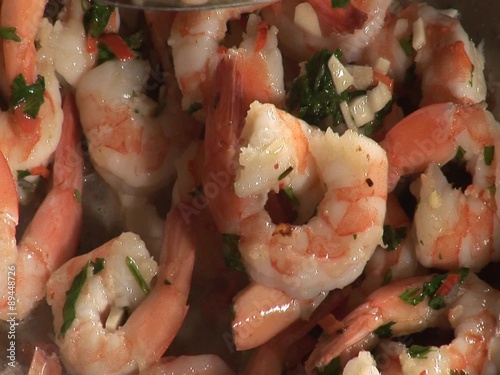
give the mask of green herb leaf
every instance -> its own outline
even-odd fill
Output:
[[[484,161],[485,165],[490,166],[493,160],[494,156],[495,146],[487,146],[489,147],[485,147],[483,151]]]
[[[379,337],[380,339],[385,338],[391,338],[393,334],[392,329],[391,327],[396,323],[395,321],[391,321],[387,323],[383,325],[382,325],[373,331],[373,333]]]
[[[202,104],[199,102],[195,102],[191,104],[187,111],[190,114],[192,114],[203,108]]]
[[[411,42],[407,39],[401,39],[399,42],[403,50],[408,57],[412,56],[413,52],[413,48]]]
[[[412,288],[414,289],[409,289],[403,292],[399,297],[401,299],[405,302],[414,306],[421,302],[422,302],[425,297],[425,295],[421,293],[420,292],[420,288]]]
[[[340,103],[366,93],[366,91],[345,91],[341,94],[338,94],[334,86],[331,73],[328,67],[328,62],[333,53],[338,57],[342,54],[338,51],[334,52],[324,49],[315,54],[306,62],[305,69],[305,74],[298,77],[293,81],[287,101],[287,107],[288,111],[312,125],[317,126],[323,130],[329,127],[334,127],[344,122],[344,118],[340,109]],[[322,120],[329,121],[328,125]]]
[[[97,1],[92,1],[92,5],[84,14],[83,20],[85,28],[86,33],[92,37],[96,38],[103,34],[111,16],[114,10],[114,6],[106,5]]]
[[[24,104],[23,113],[30,118],[36,118],[40,108],[44,101],[45,85],[45,81],[42,76],[38,75],[36,82],[28,86],[23,75],[19,74],[14,80],[12,84],[12,92],[10,102],[10,107],[15,108],[22,103]]]
[[[69,290],[66,293],[66,299],[63,308],[63,324],[60,330],[60,335],[63,337],[72,324],[76,317],[76,312],[75,308],[76,302],[82,290],[84,285],[87,278],[88,267],[89,263],[87,263],[79,273],[74,278]]]
[[[223,250],[224,260],[226,267],[232,270],[241,272],[245,272],[245,268],[242,261],[241,255],[239,251],[238,245],[240,237],[238,235],[228,234],[222,234],[223,244]]]
[[[342,373],[342,369],[340,359],[340,357],[336,357],[330,361],[330,363],[321,369],[319,367],[318,370],[319,374],[324,375],[339,375]]]
[[[382,282],[382,286],[389,284],[392,280],[392,269],[389,269],[386,273]]]
[[[25,170],[18,170],[17,173],[17,179],[18,181],[22,180],[27,177],[30,176],[31,176],[31,172],[27,169]]]
[[[279,175],[278,180],[279,181],[283,180],[286,177],[293,171],[293,167],[291,166],[289,166],[284,172]]]
[[[463,162],[466,152],[461,146],[458,146],[455,157],[453,158],[458,162]]]
[[[345,8],[350,4],[350,0],[331,0],[331,4],[332,8]]]
[[[81,204],[82,202],[82,198],[80,190],[76,189],[74,189],[74,196],[77,202],[77,203]]]
[[[443,295],[438,295],[430,299],[429,303],[429,307],[435,310],[438,310],[443,308],[446,306]]]
[[[105,259],[103,258],[96,258],[95,261],[89,263],[92,265],[93,269],[93,275],[95,275],[104,270],[105,266]]]
[[[297,205],[300,203],[294,193],[293,188],[290,186],[287,187],[285,187],[282,189],[285,194],[291,202]]]
[[[432,350],[432,346],[430,346],[411,345],[408,349],[408,354],[413,358],[418,358],[423,359],[427,358],[427,354]]]
[[[0,38],[4,39],[5,40],[11,40],[17,42],[21,42],[21,41],[20,37],[16,34],[16,28],[14,27],[0,27]]]
[[[126,263],[128,268],[134,277],[142,291],[147,295],[150,291],[149,287],[142,275],[135,261],[132,257],[128,256],[126,258]]]
[[[471,65],[470,78],[468,83],[471,88],[473,85],[473,77],[475,66],[473,65]]]
[[[389,225],[385,225],[383,228],[383,236],[382,238],[383,242],[387,247],[386,249],[390,251],[397,249],[397,248],[407,236],[408,228],[406,227],[393,228],[393,227]]]

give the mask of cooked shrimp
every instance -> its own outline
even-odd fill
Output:
[[[473,176],[473,185],[481,189],[487,189],[495,184],[495,169],[497,165],[497,153],[493,152],[498,141],[498,124],[491,113],[486,110],[480,105],[468,106],[450,103],[439,103],[424,107],[407,116],[388,132],[385,138],[380,144],[386,151],[389,161],[389,191],[393,190],[401,176],[422,172],[432,162],[442,165],[451,160],[459,153],[467,163],[467,168]]]
[[[341,49],[346,62],[353,62],[358,60],[363,49],[368,46],[371,41],[383,26],[387,10],[391,2],[390,0],[360,0],[350,1],[346,8],[332,7],[331,1],[321,0],[295,0],[283,2],[277,2],[263,9],[262,14],[264,19],[279,29],[278,37],[283,49],[284,54],[292,56],[297,61],[307,60],[314,53],[324,48],[331,50]]]
[[[421,179],[420,196],[414,223],[416,234],[416,249],[417,257],[424,266],[451,269],[463,266],[478,270],[491,261],[500,259],[498,231],[499,219],[495,193],[491,190],[497,183],[496,170],[498,166],[497,157],[498,143],[500,136],[498,125],[491,114],[480,106],[465,106],[448,103],[433,105],[420,109],[404,119],[391,130],[381,144],[387,151],[389,159],[389,186],[394,187],[399,176],[413,172],[420,172],[430,163],[444,164],[458,155],[459,161],[465,162],[466,169],[472,176],[472,181],[463,192],[452,188],[436,165],[431,164]],[[411,140],[402,134],[411,128]]]
[[[423,22],[425,33],[425,40],[423,44],[417,51],[415,58],[417,75],[421,76],[422,84],[422,106],[430,104],[450,101],[458,103],[468,104],[481,103],[486,99],[486,85],[484,73],[484,59],[482,47],[477,48],[460,24],[459,20],[429,6],[423,5],[419,10],[419,15]]]
[[[370,352],[360,351],[358,355],[349,361],[346,365],[342,373],[344,375],[356,375],[360,374],[367,375],[381,375],[377,367],[375,360]]]
[[[252,283],[236,295],[233,304],[234,318],[232,322],[232,329],[235,346],[237,350],[246,350],[254,348],[263,344],[287,327],[299,319],[308,319],[310,315],[323,300],[326,296],[326,293],[322,293],[317,297],[310,300],[298,300],[290,298],[280,290],[263,286],[263,285]]]
[[[411,230],[411,224],[410,220],[400,205],[397,199],[393,194],[389,194],[387,201],[386,216],[384,222],[383,246],[378,246],[367,263],[362,276],[362,280],[353,290],[350,294],[348,303],[344,304],[341,309],[348,312],[358,305],[371,293],[380,287],[388,283],[424,273],[424,269],[418,262],[415,251],[415,240],[413,232]]]
[[[185,110],[189,109],[193,104],[206,104],[209,86],[216,68],[221,58],[225,53],[225,49],[219,47],[219,43],[223,39],[227,30],[226,22],[232,19],[239,18],[242,13],[254,11],[255,7],[249,8],[232,8],[221,10],[190,12],[179,12],[175,17],[170,38],[168,43],[172,48],[174,65],[178,83],[184,96],[182,105]],[[277,29],[263,21],[256,15],[249,15],[246,31],[239,49],[231,48],[234,58],[238,58],[241,64],[241,70],[244,92],[251,91],[252,100],[260,100],[280,104],[284,99],[283,69],[280,52],[277,47]]]
[[[138,236],[132,233],[125,233],[90,252],[72,259],[54,273],[47,284],[47,299],[54,316],[54,327],[62,361],[70,372],[77,374],[128,374],[146,369],[158,360],[168,347],[178,331],[187,311],[186,303],[189,291],[194,259],[193,232],[182,219],[178,209],[174,206],[167,217],[162,252],[158,268]],[[151,281],[156,275],[156,283],[151,286]],[[122,320],[128,315],[126,321],[122,326]]]
[[[341,290],[331,291],[325,299],[307,320],[298,320],[284,330],[262,345],[256,348],[252,356],[246,366],[243,372],[244,375],[258,375],[262,374],[277,375],[283,374],[284,370],[295,365],[300,365],[299,360],[304,353],[311,351],[315,341],[307,335],[318,323],[322,318],[332,310],[338,307],[345,299],[351,289],[349,286]]]
[[[297,142],[296,138],[274,138],[275,134],[269,132],[273,123],[285,122],[290,126],[299,126],[292,135],[302,135],[302,152],[312,155],[321,183],[327,190],[317,206],[316,214],[304,224],[274,223],[262,204],[254,209],[256,213],[243,219],[241,223],[239,248],[247,270],[252,279],[264,285],[280,289],[293,298],[306,299],[314,297],[322,292],[344,287],[358,277],[381,239],[386,206],[387,159],[383,150],[370,139],[348,130],[342,137],[329,130],[325,133],[304,125],[310,133],[309,141],[298,120],[272,106],[253,103],[245,127],[254,133],[245,137],[251,141],[241,151],[240,162],[248,155],[256,154],[243,169],[260,167],[261,180],[268,181],[269,185],[279,185],[279,171],[274,170],[275,163],[284,170],[292,165],[289,177],[295,195],[294,179],[296,174],[303,173],[300,165],[279,148],[273,157],[281,159],[270,164],[267,158],[266,145],[279,141],[291,144]],[[261,191],[238,192],[239,179],[235,183],[236,193],[243,197],[247,194],[265,195],[270,190],[265,184]],[[267,121],[265,127],[250,123],[249,118],[253,121]],[[275,177],[265,175],[265,170],[274,171]],[[301,196],[297,193],[296,198],[301,202]],[[280,181],[286,185],[289,181]]]
[[[500,221],[496,211],[496,205],[490,193],[478,189],[470,185],[465,192],[453,188],[448,182],[442,172],[436,164],[432,163],[421,176],[421,185],[419,193],[419,200],[415,214],[414,223],[417,238],[416,245],[416,255],[421,264],[427,267],[449,270],[464,267],[479,270],[492,261],[500,260],[500,242],[499,233]]]
[[[370,350],[377,342],[380,337],[395,337],[417,332],[429,327],[441,326],[444,320],[448,320],[455,332],[455,337],[450,344],[439,347],[430,347],[425,350],[425,357],[413,355],[411,346],[400,355],[403,370],[402,374],[419,374],[423,371],[428,374],[448,373],[453,370],[469,373],[481,373],[484,364],[488,359],[488,346],[498,327],[498,291],[492,288],[473,274],[464,272],[412,278],[399,281],[381,288],[368,297],[367,301],[357,308],[343,320],[344,329],[338,334],[320,343],[311,355],[306,364],[307,373],[313,373],[315,369],[321,369],[336,357],[342,364],[357,354],[359,350]],[[384,332],[379,332],[382,327]]]
[[[147,97],[143,91],[148,77],[149,67],[147,62],[135,59],[123,62],[117,60],[107,61],[89,72],[81,79],[76,92],[76,99],[84,132],[88,141],[91,160],[98,173],[117,191],[127,194],[137,194],[154,191],[170,182],[174,174],[174,158],[191,138],[189,125],[185,130],[169,117],[168,108],[157,114],[160,104]]]
[[[198,355],[196,356],[182,356],[175,358],[169,357],[163,358],[157,363],[152,366],[152,367],[141,373],[141,375],[185,375],[189,374],[194,375],[234,375],[234,372],[218,357],[214,355]]]
[[[5,264],[13,268],[8,268],[15,277],[15,306],[10,303],[11,298],[4,294],[7,289],[2,289],[1,314],[2,319],[8,318],[10,313],[15,312],[17,320],[25,318],[34,307],[45,297],[45,285],[52,272],[69,259],[76,253],[82,220],[81,196],[83,181],[83,159],[80,147],[80,134],[76,121],[75,106],[72,97],[67,97],[64,103],[64,125],[61,140],[56,151],[53,172],[52,188],[37,211],[16,249],[11,246],[15,244],[15,227],[18,220],[16,191],[12,187],[12,181],[5,181],[3,200],[4,227],[2,230],[6,245],[8,244],[10,262]],[[4,163],[1,175],[14,181]]]
[[[62,375],[62,368],[57,354],[53,352],[49,353],[38,345],[35,349],[28,373],[28,375]]]
[[[45,167],[49,162],[57,146],[61,134],[62,114],[59,84],[56,78],[51,58],[43,49],[36,51],[35,40],[46,2],[44,0],[30,1],[6,0],[1,3],[1,23],[3,28],[12,27],[21,41],[3,40],[3,48],[5,63],[6,77],[11,86],[11,91],[14,86],[35,85],[31,90],[37,93],[26,96],[20,105],[16,103],[16,107],[13,112],[0,112],[0,149],[14,174],[18,171],[30,170],[37,174],[44,174]],[[42,100],[40,107],[35,104]],[[14,93],[19,97],[19,92]]]

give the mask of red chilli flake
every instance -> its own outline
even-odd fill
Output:
[[[114,33],[108,33],[101,35],[98,39],[98,41],[106,45],[109,49],[119,60],[124,61],[130,60],[136,57],[132,50],[118,34]]]
[[[88,35],[87,36],[86,44],[87,52],[89,53],[93,53],[97,51],[97,39]]]
[[[455,285],[457,285],[462,275],[458,274],[450,273],[452,274],[448,274],[446,278],[436,292],[436,295],[447,296]]]
[[[40,166],[32,168],[29,171],[31,175],[39,175],[46,179],[48,179],[50,175],[50,172],[48,168],[44,166]]]
[[[268,25],[266,22],[263,21],[259,23],[257,31],[257,37],[254,51],[257,53],[261,51],[264,47],[267,41],[267,37]]]

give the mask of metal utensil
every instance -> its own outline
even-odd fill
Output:
[[[180,11],[210,9],[224,8],[248,6],[266,3],[270,3],[277,0],[99,0],[106,4],[124,7],[154,10],[164,10],[166,11],[171,10]]]

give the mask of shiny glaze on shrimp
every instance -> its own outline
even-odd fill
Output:
[[[178,83],[184,96],[182,106],[186,111],[193,104],[206,104],[209,90],[215,70],[220,60],[226,54],[226,49],[219,46],[227,31],[227,21],[240,18],[243,13],[252,12],[256,7],[248,8],[232,8],[207,11],[183,12],[177,13],[173,23],[171,35],[168,42],[172,48],[173,62]],[[283,71],[281,59],[281,54],[277,47],[277,29],[261,20],[258,16],[251,14],[248,18],[246,30],[239,48],[231,48],[232,53],[241,60],[245,90],[257,96],[252,98],[278,103],[284,100]]]
[[[347,62],[353,62],[358,60],[363,49],[367,47],[383,26],[386,12],[390,4],[390,0],[360,0],[350,1],[346,8],[332,7],[331,2],[324,0],[312,0],[308,1],[292,0],[293,1],[277,2],[263,9],[263,18],[279,29],[278,37],[284,54],[291,57],[297,61],[305,61],[316,52],[324,48],[331,50],[341,49]],[[297,11],[300,7],[308,8],[309,19],[300,20],[304,15]],[[313,29],[310,24],[317,24]],[[301,24],[308,25],[305,29]]]
[[[478,269],[484,267],[487,263],[500,258],[498,232],[499,222],[497,196],[494,187],[498,184],[497,171],[499,163],[497,153],[500,131],[491,113],[479,105],[467,106],[449,103],[442,103],[425,107],[409,115],[395,126],[381,143],[389,156],[389,189],[394,187],[400,176],[423,171],[427,167],[426,173],[422,175],[417,210],[414,223],[417,237],[416,244],[417,257],[422,264],[428,267],[436,267],[448,270],[463,266]],[[472,181],[463,192],[450,186],[436,164],[441,166],[458,156],[472,176]],[[407,130],[411,130],[412,138],[406,136]]]
[[[63,133],[55,155],[52,186],[16,248],[15,230],[18,220],[17,196],[13,178],[2,157],[2,175],[5,180],[2,197],[3,215],[2,237],[4,242],[2,272],[6,274],[8,269],[15,266],[14,272],[16,281],[16,301],[15,306],[16,318],[24,319],[45,296],[45,285],[52,272],[69,259],[76,253],[82,221],[81,195],[83,182],[83,159],[80,147],[80,136],[76,116],[76,110],[73,98],[69,95],[64,102],[64,121]],[[3,319],[7,319],[12,309],[5,288],[2,284],[2,293],[0,314]]]
[[[349,314],[343,321],[343,329],[337,334],[318,344],[306,363],[308,374],[327,365],[333,359],[339,357],[344,364],[362,349],[369,350],[380,340],[374,330],[389,323],[391,335],[395,337],[418,332],[428,327],[436,327],[442,325],[444,321],[448,320],[455,332],[455,337],[450,344],[439,347],[430,347],[425,359],[411,356],[406,349],[399,357],[403,374],[419,374],[423,371],[429,374],[438,374],[454,370],[477,374],[481,373],[485,362],[489,360],[489,346],[498,328],[498,291],[492,288],[473,274],[466,275],[465,280],[459,281],[458,274],[448,274],[436,293],[443,297],[444,307],[437,309],[431,307],[428,297],[414,305],[399,297],[409,290],[421,290],[425,282],[430,282],[434,276],[421,276],[403,280],[388,285],[372,293],[364,303]]]
[[[47,285],[47,301],[52,308],[56,338],[62,360],[68,370],[76,374],[129,374],[148,368],[161,357],[170,344],[180,327],[187,311],[186,303],[189,291],[194,260],[194,246],[191,228],[183,221],[178,209],[173,207],[167,217],[163,245],[157,274],[156,264],[150,257],[142,241],[134,233],[125,233],[88,253],[74,258],[67,262],[52,275]],[[88,268],[88,275],[74,305],[76,318],[68,325],[63,310],[67,300],[66,292],[70,289],[77,275]],[[124,324],[103,322],[100,316],[108,316],[114,308],[119,310],[128,309],[130,314]],[[146,294],[126,264],[127,255],[134,261],[144,281],[150,287],[150,292]],[[98,262],[103,259],[103,269],[97,273],[91,262]],[[156,284],[150,286],[151,280],[156,273]],[[66,325],[66,330],[61,329]]]
[[[320,183],[326,190],[316,209],[316,213],[305,224],[274,223],[262,204],[254,209],[255,213],[243,219],[241,223],[239,248],[247,270],[252,279],[262,284],[282,290],[291,297],[302,299],[312,298],[322,292],[346,286],[359,276],[381,238],[386,205],[387,160],[384,151],[373,141],[348,130],[342,137],[328,129],[325,133],[318,129],[310,128],[299,120],[273,106],[254,103],[247,118],[268,123],[270,128],[273,123],[286,122],[291,128],[298,127],[294,134],[301,134],[303,150],[310,155],[316,166]],[[277,152],[280,166],[292,165],[292,171],[282,183],[294,188],[294,175],[304,173],[294,161]],[[258,141],[246,147],[259,150],[259,142],[266,142],[266,136],[252,134]],[[269,165],[257,157],[253,162],[265,168]],[[251,126],[257,132],[267,128],[251,125],[247,120],[246,127]],[[257,193],[265,197],[269,190],[265,187]],[[294,143],[295,139],[289,139],[287,143]],[[275,184],[280,182],[277,175]],[[302,196],[296,195],[299,202]],[[243,147],[241,156],[246,152]],[[304,129],[311,134],[303,133]],[[261,114],[255,116],[254,111]]]
[[[181,356],[176,358],[168,357],[163,358],[154,365],[141,373],[141,375],[188,375],[234,375],[235,373],[218,357],[214,355],[197,355],[195,356]]]
[[[11,112],[0,112],[0,149],[14,174],[22,170],[31,170],[35,174],[45,174],[45,168],[50,161],[60,139],[62,119],[61,98],[52,60],[52,56],[45,49],[36,50],[35,41],[46,2],[45,0],[29,1],[6,0],[1,3],[1,22],[3,27],[13,27],[21,41],[2,40],[5,65],[6,78],[10,86],[20,74],[25,80],[27,85],[35,84],[38,75],[43,77],[45,86],[43,94],[43,100],[36,118],[30,118],[24,113],[24,103],[17,107]]]

